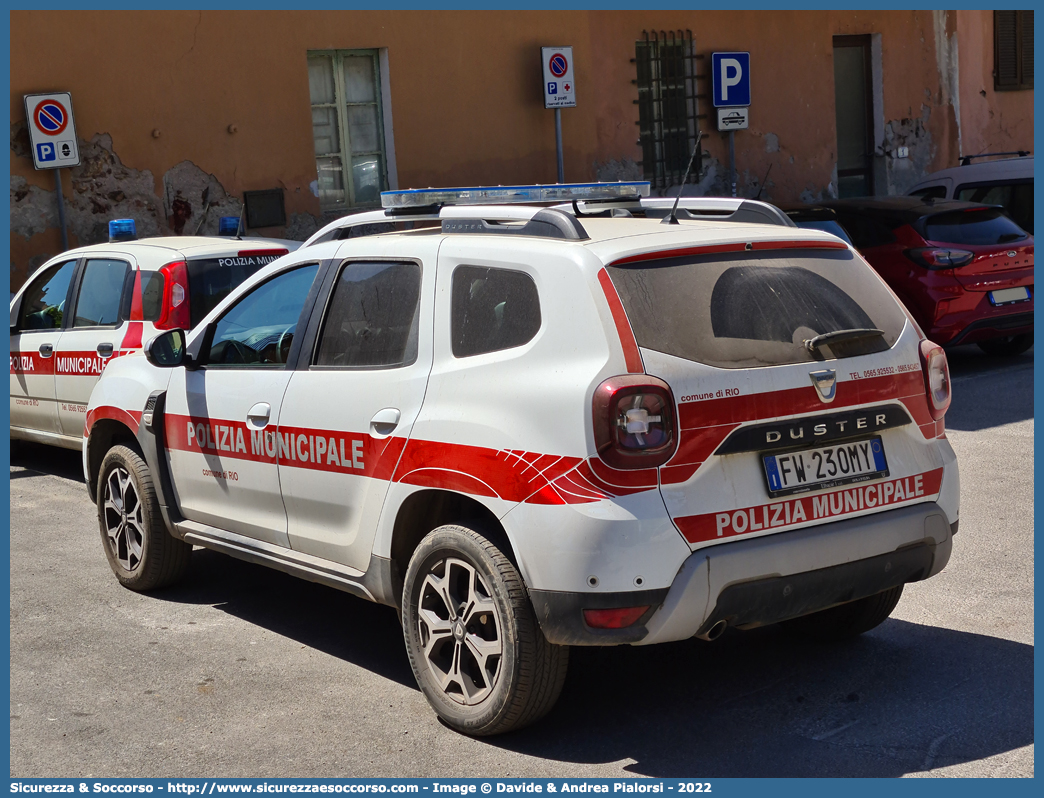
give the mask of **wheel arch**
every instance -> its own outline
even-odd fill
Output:
[[[505,527],[493,512],[485,504],[468,495],[441,489],[423,489],[412,493],[403,500],[398,509],[394,520],[390,547],[391,577],[397,606],[401,611],[401,598],[405,575],[411,557],[423,538],[432,530],[447,524],[460,524],[475,529],[496,544],[515,567],[519,569],[519,562]]]
[[[144,458],[143,450],[137,438],[136,432],[125,421],[114,418],[103,417],[94,422],[90,429],[86,444],[87,448],[86,467],[87,488],[92,501],[97,501],[96,485],[102,462],[107,452],[115,445],[126,445]]]

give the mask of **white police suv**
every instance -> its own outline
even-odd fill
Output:
[[[189,329],[244,279],[268,263],[298,247],[299,242],[254,238],[234,238],[239,220],[235,217],[222,217],[228,237],[164,237],[136,240],[133,219],[110,221],[110,242],[66,251],[42,265],[11,300],[10,402],[10,438],[80,449],[88,400],[100,374],[110,359],[142,350],[142,344],[158,331],[176,328]]]
[[[111,363],[90,399],[83,456],[87,485],[97,505],[103,549],[118,580],[135,591],[172,583],[185,573],[193,545],[207,547],[399,608],[411,665],[428,702],[449,725],[471,735],[496,734],[531,723],[552,708],[564,681],[569,646],[659,643],[782,622],[796,633],[828,639],[862,634],[888,618],[907,582],[929,578],[946,566],[958,521],[960,477],[942,422],[951,397],[946,357],[921,332],[888,288],[851,247],[824,232],[797,229],[777,208],[744,200],[687,200],[680,209],[642,196],[649,184],[582,185],[384,193],[385,210],[345,217],[322,230],[299,250],[258,271],[210,312],[191,334],[171,329],[145,345],[146,356]],[[377,223],[389,231],[361,236],[357,232]]]

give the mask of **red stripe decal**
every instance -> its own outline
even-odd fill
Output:
[[[675,523],[685,538],[692,543],[739,537],[770,529],[784,530],[813,521],[840,518],[878,508],[925,501],[939,493],[944,469],[940,468],[914,476],[886,480],[868,485],[860,485],[778,501],[768,504],[741,509],[674,518]]]
[[[11,352],[11,374],[73,376],[86,376],[95,377],[101,374],[108,362],[126,353],[117,351],[109,358],[102,358],[97,351],[64,351],[58,350],[50,357],[44,358],[37,352],[19,353]]]
[[[598,271],[598,279],[605,295],[615,324],[624,354],[626,367],[629,373],[643,373],[644,369],[636,341],[633,332],[618,294],[607,271],[603,268]]]
[[[591,469],[595,476],[611,486],[611,491],[620,495],[657,487],[658,483],[657,468],[650,468],[630,470],[619,470],[610,467],[597,458],[589,458],[587,464]]]
[[[111,406],[99,406],[89,411],[85,420],[84,437],[88,437],[92,428],[99,420],[106,419],[114,420],[124,424],[136,437],[142,413],[138,411],[129,411]]]

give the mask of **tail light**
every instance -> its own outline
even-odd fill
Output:
[[[673,395],[668,385],[660,379],[646,375],[628,375],[613,377],[602,382],[595,391],[593,401],[593,421],[596,450],[601,459],[612,468],[627,469],[657,467],[667,462],[674,453],[677,443],[675,431]]]
[[[916,248],[904,250],[904,254],[916,263],[929,270],[949,269],[965,265],[974,258],[974,253],[966,250],[936,247],[928,247],[924,248]]]
[[[159,318],[154,323],[156,328],[165,330],[179,328],[187,330],[191,327],[191,320],[189,302],[189,288],[186,262],[173,262],[161,267],[160,272],[164,277],[162,305]]]
[[[592,628],[611,629],[617,629],[630,627],[646,613],[650,605],[636,607],[605,609],[583,609],[584,622]]]
[[[951,398],[951,383],[946,356],[942,347],[928,340],[922,340],[920,346],[920,354],[928,399],[929,408],[934,419],[941,419],[945,414],[950,404]]]

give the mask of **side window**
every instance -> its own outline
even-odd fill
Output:
[[[75,269],[76,261],[71,260],[49,268],[42,274],[35,278],[23,294],[17,326],[18,332],[55,329],[62,326],[63,317],[68,290]]]
[[[322,367],[365,368],[391,368],[409,365],[416,361],[421,272],[417,263],[378,263],[349,263],[345,265],[335,286],[321,335],[315,365]]]
[[[531,277],[524,272],[495,268],[460,266],[453,272],[451,323],[452,350],[455,357],[464,357],[503,350],[523,345],[532,339],[540,328],[541,318],[537,288]]]
[[[211,366],[245,366],[280,369],[284,368],[294,337],[301,312],[318,270],[318,264],[312,264],[284,272],[255,288],[230,308],[217,322],[206,365]]]
[[[126,261],[106,259],[87,260],[75,305],[74,327],[90,327],[114,325],[119,323],[120,311],[123,289],[130,266]]]

